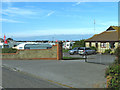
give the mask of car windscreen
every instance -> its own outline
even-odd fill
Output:
[[[72,50],[77,50],[79,48],[75,48]]]
[[[86,50],[84,48],[80,48],[79,50]]]

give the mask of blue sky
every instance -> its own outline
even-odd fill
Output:
[[[2,19],[1,17],[0,21],[2,21],[2,36],[0,37],[3,37],[4,33],[7,37],[18,38],[26,38],[36,36],[53,35],[70,35],[81,34],[79,35],[99,33],[106,30],[108,27],[112,25],[117,26],[118,24],[118,3],[116,2],[3,2],[2,5],[2,12],[0,12],[2,15]],[[94,32],[94,18],[96,23],[95,27],[96,29]]]

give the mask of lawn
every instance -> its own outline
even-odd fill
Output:
[[[63,49],[62,52],[65,53],[63,52],[68,52],[70,50],[67,50]]]

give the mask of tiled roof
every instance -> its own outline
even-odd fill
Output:
[[[120,30],[120,27],[114,26],[110,26],[107,30],[99,34],[96,34],[90,38],[84,41],[119,41],[118,38],[118,30]],[[109,30],[109,29],[111,27],[115,30]]]

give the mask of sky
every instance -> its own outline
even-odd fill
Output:
[[[118,24],[118,3],[116,2],[2,2],[2,11],[0,11],[0,13],[2,16],[2,18],[0,18],[0,22],[2,22],[2,34],[0,37],[3,37],[3,35],[6,35],[6,37],[10,37],[16,39],[21,38],[22,40],[24,39],[28,40],[33,38],[31,37],[34,37],[34,40],[39,40],[39,36],[41,40],[42,38],[43,40],[46,35],[48,38],[48,39],[58,35],[59,36],[64,35],[64,39],[69,36],[72,38],[72,36],[77,35],[87,35],[96,34],[100,33],[104,31],[110,26],[117,26]],[[56,39],[61,39],[63,36],[58,38]],[[95,30],[94,27],[94,22],[95,24]],[[42,37],[43,35],[43,39]]]

